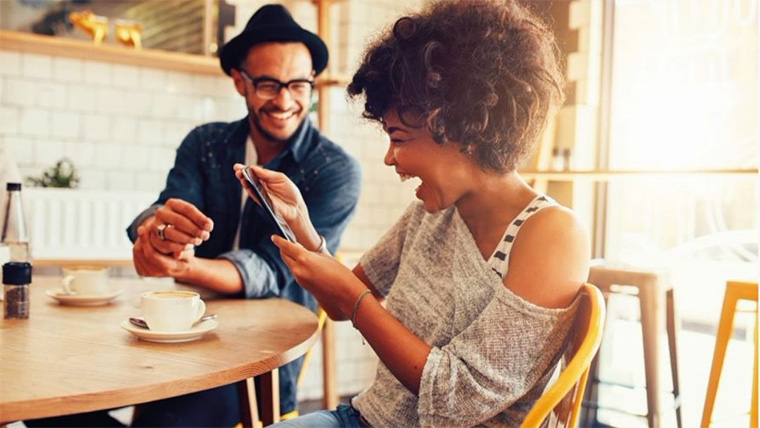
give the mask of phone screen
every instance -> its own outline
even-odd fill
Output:
[[[261,184],[256,176],[247,167],[242,170],[246,180],[263,207],[267,217],[269,218],[279,234],[295,244],[296,239],[294,234],[287,223],[282,219],[276,215],[273,209],[273,204],[266,191]]]

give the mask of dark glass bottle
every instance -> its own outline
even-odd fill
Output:
[[[7,262],[2,268],[3,273],[4,295],[4,318],[9,319],[25,319],[29,317],[30,302],[29,293],[29,285],[31,282],[31,265],[26,262]]]

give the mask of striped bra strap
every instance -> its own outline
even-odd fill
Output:
[[[508,226],[498,246],[488,261],[488,264],[494,272],[502,278],[507,274],[509,258],[513,243],[521,227],[527,219],[542,209],[549,207],[558,205],[556,201],[545,195],[538,195],[524,208]]]

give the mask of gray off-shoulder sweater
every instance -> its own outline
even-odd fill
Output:
[[[489,260],[484,260],[468,228],[454,207],[435,214],[426,213],[421,203],[415,202],[375,247],[364,255],[360,263],[374,286],[387,297],[387,310],[410,330],[433,347],[424,367],[418,397],[406,389],[380,361],[373,385],[353,399],[352,403],[373,427],[518,426],[550,380],[565,346],[565,342],[578,302],[565,309],[552,309],[538,306],[520,298],[503,285],[502,278],[506,273],[511,246],[522,223],[539,209],[556,204],[545,197],[538,197],[531,202],[506,230],[502,242]]]

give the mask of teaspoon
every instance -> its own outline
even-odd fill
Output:
[[[130,317],[129,320],[132,324],[142,328],[149,329],[146,321],[141,317]],[[203,315],[199,320],[194,323],[194,326],[201,322],[208,320],[217,318],[216,314]]]

